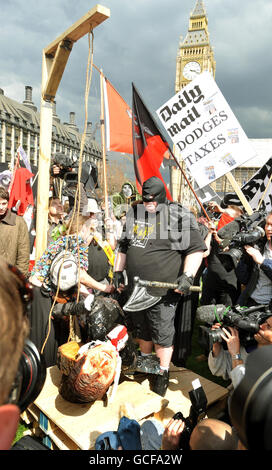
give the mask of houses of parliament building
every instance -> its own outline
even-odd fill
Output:
[[[0,88],[0,162],[8,164],[13,160],[18,147],[22,146],[29,159],[31,166],[38,166],[40,127],[40,114],[32,100],[32,86],[25,86],[25,97],[24,102],[20,103],[5,96],[4,90]],[[54,103],[52,134],[52,155],[56,153],[64,153],[70,155],[79,155],[80,151],[81,138],[81,134],[76,124],[76,117],[74,112],[70,112],[69,122],[62,124],[56,113],[56,104]],[[83,154],[83,161],[89,161],[95,163],[99,171],[102,164],[102,154],[101,147],[95,139],[95,128],[89,121],[87,129],[84,149]]]

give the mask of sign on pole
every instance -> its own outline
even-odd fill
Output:
[[[196,181],[199,187],[202,188],[254,157],[257,154],[232,111],[210,73],[203,72],[156,111],[159,118],[171,139],[180,153],[191,175]]]

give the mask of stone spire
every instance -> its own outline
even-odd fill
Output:
[[[199,17],[206,16],[206,13],[204,4],[203,0],[197,0],[195,7],[192,14],[191,13],[191,18],[194,17]]]

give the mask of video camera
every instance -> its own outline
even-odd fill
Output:
[[[266,213],[261,210],[250,215],[243,215],[228,224],[218,232],[219,237],[222,238],[221,233],[224,239],[221,245],[222,250],[228,246],[228,250],[220,252],[219,256],[223,265],[228,272],[236,268],[243,254],[245,245],[254,245],[259,239],[265,235],[265,232],[262,226],[265,224]],[[225,239],[224,233],[226,235]]]
[[[232,307],[227,307],[221,303],[217,305],[206,305],[197,308],[196,317],[200,322],[211,325],[217,322],[221,324],[222,327],[234,327],[238,329],[240,341],[243,346],[248,346],[255,343],[254,335],[259,331],[260,325],[264,322],[266,318],[272,315],[269,305],[261,305],[250,307],[240,307],[239,305]],[[210,351],[214,343],[223,341],[221,328],[213,330],[209,327],[200,325],[199,328],[199,344]]]
[[[205,418],[207,407],[207,398],[203,388],[198,378],[192,382],[193,388],[189,393],[189,395],[191,402],[190,412],[188,417],[184,419],[182,412],[177,412],[173,417],[173,419],[179,419],[184,420],[185,426],[180,438],[179,447],[180,450],[190,450],[189,444],[190,438],[193,430],[196,425],[200,421]]]
[[[52,156],[52,165],[56,165],[60,168],[60,172],[57,174],[53,174],[54,177],[59,177],[63,179],[65,184],[62,192],[64,196],[73,196],[74,198],[78,182],[78,169],[79,171],[78,159],[76,155],[70,156],[62,153],[58,153]],[[94,189],[99,187],[98,182],[98,170],[96,165],[92,162],[83,162],[81,169],[80,181],[83,185],[87,197],[92,197],[95,195],[93,193]]]
[[[15,404],[19,407],[22,413],[31,403],[33,403],[40,393],[44,384],[46,376],[46,367],[44,357],[39,354],[38,350],[32,341],[28,339],[25,342],[23,352],[20,359],[17,373],[7,402]]]

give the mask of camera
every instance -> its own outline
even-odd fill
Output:
[[[71,156],[61,153],[56,153],[52,158],[52,165],[56,165],[60,168],[60,172],[56,175],[51,176],[63,178],[64,182],[64,187],[62,192],[64,196],[70,196],[74,197],[75,195],[78,182],[78,172],[79,170],[78,159],[76,155]],[[96,165],[92,162],[83,162],[81,169],[80,181],[83,185],[87,197],[93,197],[94,193],[93,194],[94,189],[99,187],[98,182],[98,170]]]
[[[184,430],[182,432],[180,439],[179,445],[179,449],[184,450],[189,450],[190,448],[189,443],[191,434],[194,428],[197,424],[200,421],[205,418],[207,407],[207,398],[205,392],[198,378],[192,382],[193,388],[189,393],[191,404],[189,415],[186,419],[181,412],[177,412],[173,417],[173,419],[181,419],[185,424]]]
[[[16,404],[22,413],[31,403],[33,403],[40,393],[44,384],[46,376],[46,367],[44,357],[40,355],[35,345],[28,339],[26,339],[24,346],[23,352],[19,361],[19,365],[15,379],[9,396],[8,403]]]
[[[198,307],[196,315],[197,319],[201,322],[206,323],[211,326],[215,322],[221,323],[222,327],[236,327],[239,331],[240,343],[244,346],[248,346],[255,343],[254,335],[259,331],[260,325],[264,322],[267,317],[272,315],[269,305],[261,305],[250,307],[240,307],[239,305],[232,307],[227,307],[224,305],[220,304],[218,305],[209,305]],[[221,328],[213,330],[210,327],[199,325],[199,344],[209,351],[211,350],[214,343],[223,341],[221,334],[223,333]]]
[[[231,270],[236,268],[244,252],[244,245],[253,245],[266,234],[262,226],[265,222],[266,213],[260,211],[250,215],[243,215],[221,229],[222,233],[229,231],[231,232],[231,227],[237,227],[236,233],[234,233],[230,240],[228,237],[221,243],[221,248],[229,247],[227,251],[222,251],[218,254],[223,265],[227,272],[230,272]],[[220,230],[218,234],[220,237]]]

